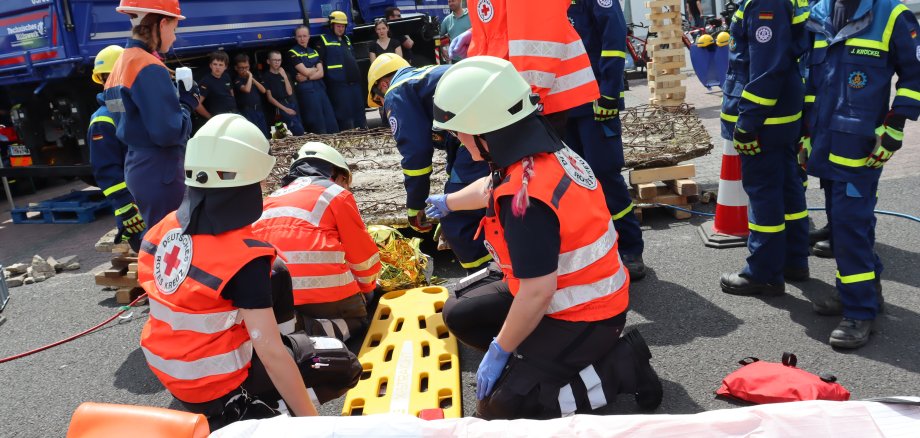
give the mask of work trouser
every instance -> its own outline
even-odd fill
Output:
[[[278,101],[283,105],[293,110],[298,114],[290,115],[280,109],[275,110],[279,120],[286,124],[288,129],[292,135],[297,136],[304,135],[305,132],[299,115],[300,111],[296,98],[291,96],[286,99]]]
[[[849,183],[840,181],[824,180],[824,187],[828,219],[831,229],[834,256],[837,264],[836,285],[843,307],[843,317],[861,320],[874,320],[879,310],[876,288],[876,284],[884,269],[882,262],[874,250],[876,218],[874,212],[877,201],[878,179],[871,180]]]
[[[263,110],[260,106],[252,106],[248,107],[241,107],[240,112],[246,119],[258,127],[267,138],[270,138],[270,135]]]
[[[184,148],[177,146],[164,148],[137,148],[129,147],[125,162],[125,181],[129,190],[134,197],[138,209],[148,228],[158,223],[167,215],[178,208],[182,202],[185,191],[184,158]]]
[[[748,238],[749,257],[742,273],[759,283],[783,284],[783,268],[807,269],[808,245],[808,224],[804,190],[797,162],[798,123],[762,127],[759,137],[761,152],[755,155],[741,155],[742,173],[742,185],[749,198],[748,218],[750,234]]]
[[[610,319],[592,322],[573,322],[543,317],[534,330],[512,354],[491,395],[478,402],[478,416],[486,419],[551,418],[596,409],[605,405],[618,394],[636,392],[635,361],[631,347],[619,337],[625,324],[626,311]],[[503,325],[514,299],[505,282],[495,281],[478,287],[456,298],[448,299],[443,310],[446,325],[459,340],[479,350],[486,350]]]
[[[304,304],[295,306],[299,326],[310,336],[319,336],[334,337],[344,342],[355,336],[361,336],[361,332],[366,329],[368,325],[366,297],[361,291],[356,294],[335,302]]]
[[[357,82],[350,82],[328,81],[327,86],[328,95],[332,105],[339,130],[347,130],[357,128],[365,129],[367,126],[365,112],[364,96],[362,94],[362,86]]]
[[[304,127],[307,132],[322,134],[333,134],[339,132],[338,124],[336,120],[334,111],[328,97],[324,83],[320,80],[315,81],[301,82],[296,85],[296,94],[300,108],[300,116]]]
[[[604,124],[594,120],[593,115],[572,117],[568,117],[565,139],[568,146],[585,159],[593,171],[602,188],[608,208],[618,235],[619,250],[620,254],[642,255],[644,246],[640,224],[633,211],[634,206],[624,179],[621,173],[625,164],[621,134],[607,128]]]
[[[469,270],[475,270],[480,268],[491,260],[491,256],[485,247],[483,241],[483,234],[476,238],[476,233],[485,214],[485,209],[474,210],[456,211],[440,219],[442,234],[463,268]],[[456,192],[466,187],[468,183],[453,183],[448,181],[445,185],[444,193],[448,194]]]

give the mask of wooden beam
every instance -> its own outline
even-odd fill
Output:
[[[639,184],[653,182],[674,180],[695,177],[695,168],[694,164],[684,164],[675,166],[636,170],[630,171],[630,184]]]

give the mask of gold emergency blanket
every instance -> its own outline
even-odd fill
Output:
[[[382,268],[378,280],[378,286],[385,292],[402,289],[406,289],[428,284],[433,270],[433,261],[418,248],[422,240],[418,238],[407,239],[397,230],[391,227],[382,225],[370,225],[367,230],[377,245],[380,255]]]

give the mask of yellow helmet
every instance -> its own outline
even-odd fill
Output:
[[[373,100],[376,83],[382,78],[395,72],[402,68],[410,66],[407,61],[400,56],[394,53],[384,53],[377,57],[371,65],[368,71],[368,105],[372,108],[381,106]]]
[[[333,11],[328,17],[330,24],[340,24],[347,25],[348,21],[347,17],[345,13],[341,11]]]
[[[704,34],[700,36],[699,36],[696,41],[696,45],[701,48],[704,48],[710,46],[714,43],[714,40],[712,36],[708,34]]]
[[[730,40],[730,36],[728,32],[722,31],[717,35],[716,40],[716,45],[719,47],[723,47],[728,45]]]
[[[93,81],[99,84],[104,84],[101,75],[111,73],[115,63],[124,51],[122,47],[115,45],[111,45],[104,48],[96,55],[94,65],[92,76]]]

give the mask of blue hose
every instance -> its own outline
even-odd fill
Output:
[[[920,218],[908,214],[883,210],[875,210],[874,212],[877,214],[892,216],[910,220],[916,222],[920,223]],[[651,204],[660,207],[664,207],[706,217],[714,217],[715,214],[691,210],[671,205],[656,203]],[[806,210],[813,211],[824,211],[826,207],[810,207]]]

